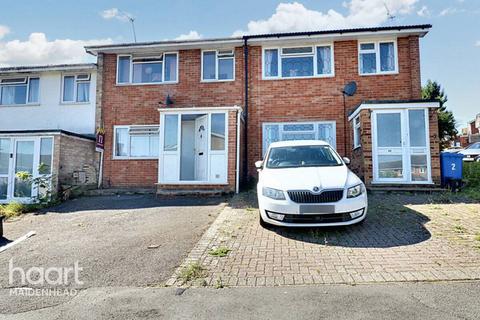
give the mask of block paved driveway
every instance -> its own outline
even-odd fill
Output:
[[[288,229],[275,227],[264,229],[258,224],[258,211],[255,205],[255,195],[252,191],[233,199],[230,206],[225,208],[181,266],[166,284],[171,285],[182,285],[184,281],[178,277],[182,269],[193,263],[200,263],[207,271],[203,284],[214,286],[259,286],[319,284],[349,284],[383,282],[457,280],[480,279],[480,203],[465,203],[456,196],[440,194],[435,195],[381,194],[371,195],[369,199],[370,206],[367,220],[361,225],[337,228]],[[232,250],[224,257],[216,257],[209,254],[209,250],[221,247]],[[192,285],[200,283],[197,279]]]

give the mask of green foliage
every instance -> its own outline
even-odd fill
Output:
[[[463,165],[463,178],[466,184],[467,188],[476,188],[480,190],[480,162],[464,162]]]
[[[183,283],[187,283],[191,281],[199,279],[204,278],[208,275],[205,269],[198,263],[191,263],[191,264],[187,266],[180,272],[179,277],[183,282]]]
[[[209,250],[208,253],[210,255],[220,257],[225,257],[231,250],[225,247],[218,247],[220,248]]]
[[[17,178],[25,182],[29,183],[38,190],[38,194],[35,198],[36,202],[46,204],[50,202],[52,193],[51,192],[51,184],[52,176],[49,172],[49,167],[43,163],[40,163],[38,167],[39,176],[35,177],[30,173],[25,171],[17,172],[16,175]]]
[[[10,202],[9,204],[0,206],[0,215],[9,218],[15,217],[25,213],[32,212],[39,210],[39,209],[43,208],[43,204],[24,204],[17,202]]]
[[[435,81],[428,80],[426,85],[422,89],[422,99],[436,99],[440,101],[440,107],[438,110],[439,136],[441,143],[442,147],[446,147],[448,145],[448,141],[450,140],[458,134],[458,132],[455,127],[456,123],[455,119],[452,112],[447,110],[446,104],[448,100],[448,98],[440,84]]]

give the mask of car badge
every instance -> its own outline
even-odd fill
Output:
[[[314,187],[313,188],[314,193],[315,192],[319,192],[320,188],[316,186]]]

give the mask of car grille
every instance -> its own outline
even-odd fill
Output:
[[[287,191],[288,195],[293,202],[300,203],[327,203],[336,202],[342,199],[343,195],[343,190],[328,190],[318,194],[314,194],[309,191]]]
[[[327,223],[336,223],[347,222],[353,220],[349,213],[335,213],[333,214],[308,214],[304,215],[290,214],[284,214],[284,218],[281,222],[285,223],[300,224],[304,224]],[[267,210],[267,215],[271,218],[269,212]]]

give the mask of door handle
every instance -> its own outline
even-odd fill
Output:
[[[200,155],[200,156],[204,154],[205,153],[201,152],[197,154]]]

